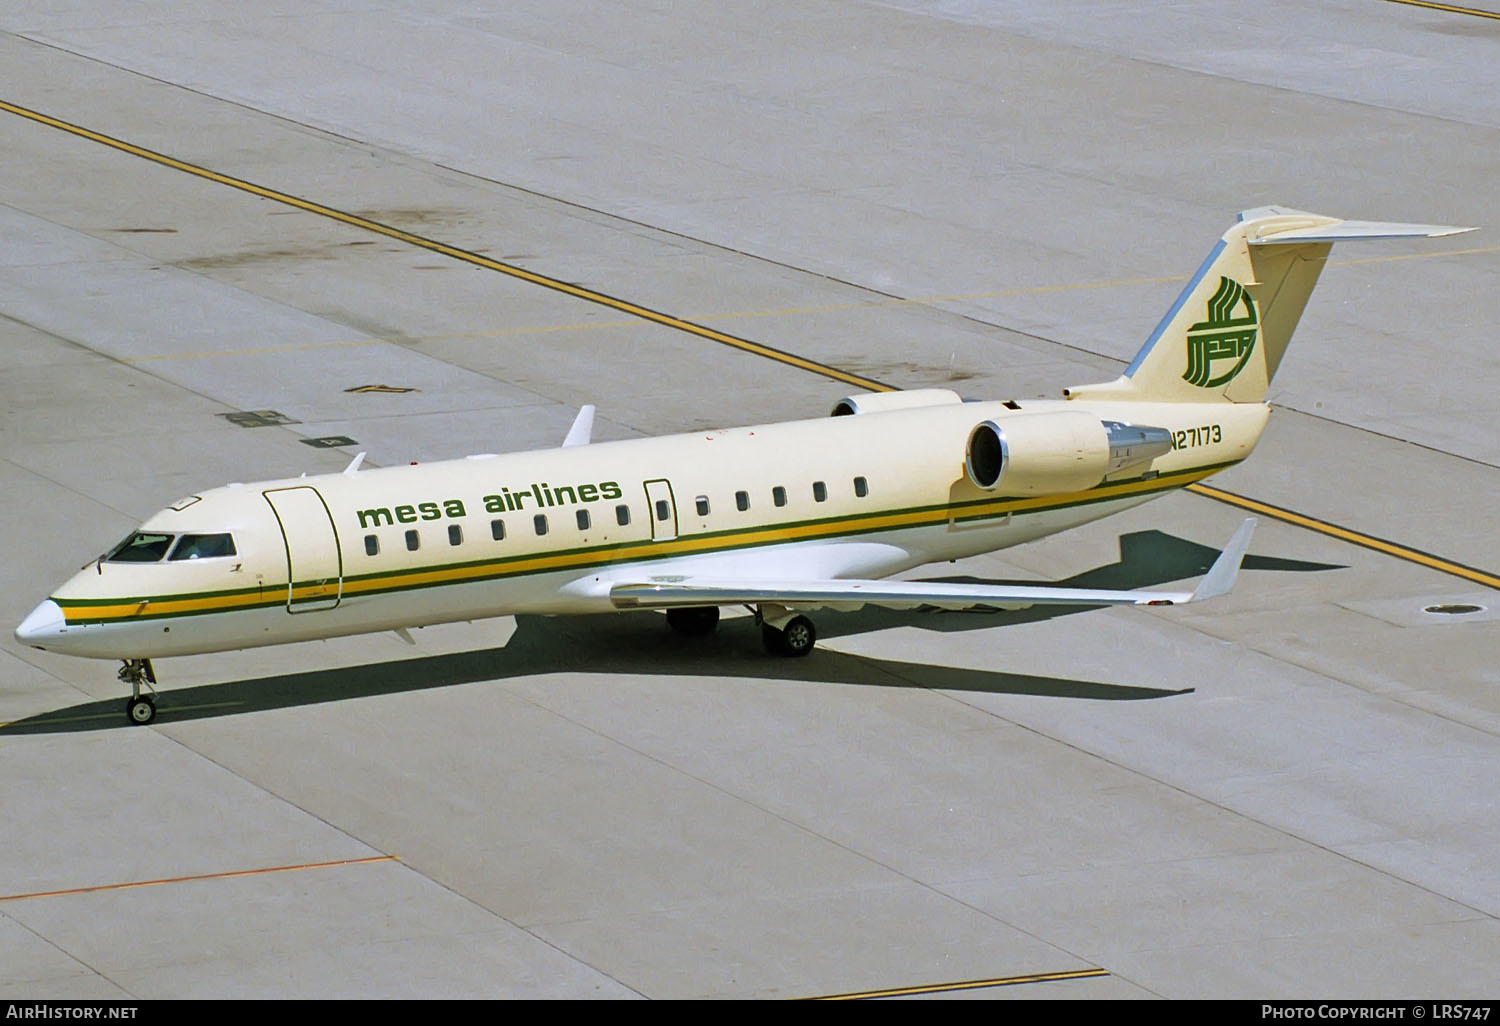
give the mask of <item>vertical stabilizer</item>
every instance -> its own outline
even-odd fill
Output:
[[[1282,208],[1267,207],[1243,212],[1238,222],[1221,238],[1122,376],[1113,382],[1065,390],[1069,398],[1195,402],[1262,402],[1334,242],[1364,239],[1441,236],[1472,229],[1443,226],[1351,221]]]

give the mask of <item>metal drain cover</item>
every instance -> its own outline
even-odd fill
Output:
[[[1496,602],[1494,592],[1469,592],[1471,593],[1421,594],[1401,598],[1337,603],[1342,607],[1401,627],[1430,627],[1500,620],[1500,603]]]

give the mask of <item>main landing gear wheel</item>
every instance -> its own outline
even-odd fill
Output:
[[[120,680],[132,686],[132,696],[127,700],[125,708],[127,719],[132,725],[145,725],[151,723],[156,715],[154,687],[157,681],[149,659],[127,659],[117,675]],[[153,693],[148,695],[141,694],[143,687]]]
[[[720,617],[720,609],[715,605],[705,607],[688,607],[668,609],[666,613],[667,622],[673,631],[681,635],[692,637],[706,636],[712,634],[717,627]]]
[[[811,620],[804,616],[799,615],[791,619],[780,631],[769,624],[762,624],[762,636],[764,645],[771,654],[792,657],[804,657],[812,651],[816,642],[816,630]]]

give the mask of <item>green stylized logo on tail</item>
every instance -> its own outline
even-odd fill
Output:
[[[1207,319],[1191,326],[1187,333],[1187,368],[1182,378],[1195,386],[1213,388],[1226,384],[1243,369],[1253,352],[1258,330],[1258,314],[1254,302],[1244,287],[1231,279],[1221,276],[1219,287],[1207,304]],[[1215,361],[1234,360],[1234,364],[1226,373],[1212,377]],[[1243,305],[1243,314],[1235,317],[1236,307]]]

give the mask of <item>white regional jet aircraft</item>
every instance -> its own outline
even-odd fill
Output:
[[[1241,527],[1195,592],[1123,591],[885,581],[903,570],[1016,545],[1121,511],[1212,475],[1248,457],[1268,419],[1267,389],[1332,244],[1346,240],[1454,234],[1467,228],[1347,221],[1276,207],[1246,211],[1215,247],[1120,379],[1064,391],[1061,401],[969,402],[941,389],[855,395],[837,403],[830,418],[587,445],[593,411],[586,406],[562,448],[357,472],[362,454],[342,473],[219,487],[176,501],[61,586],[17,627],[17,640],[48,651],[124,661],[128,720],[142,725],[155,718],[153,658],[391,630],[408,640],[410,627],[518,613],[563,614],[663,608],[673,629],[693,635],[714,630],[721,605],[752,606],[771,652],[798,657],[812,650],[816,630],[803,611],[827,607],[1022,607],[1033,604],[1174,604],[1227,592],[1249,543],[1251,520]]]

